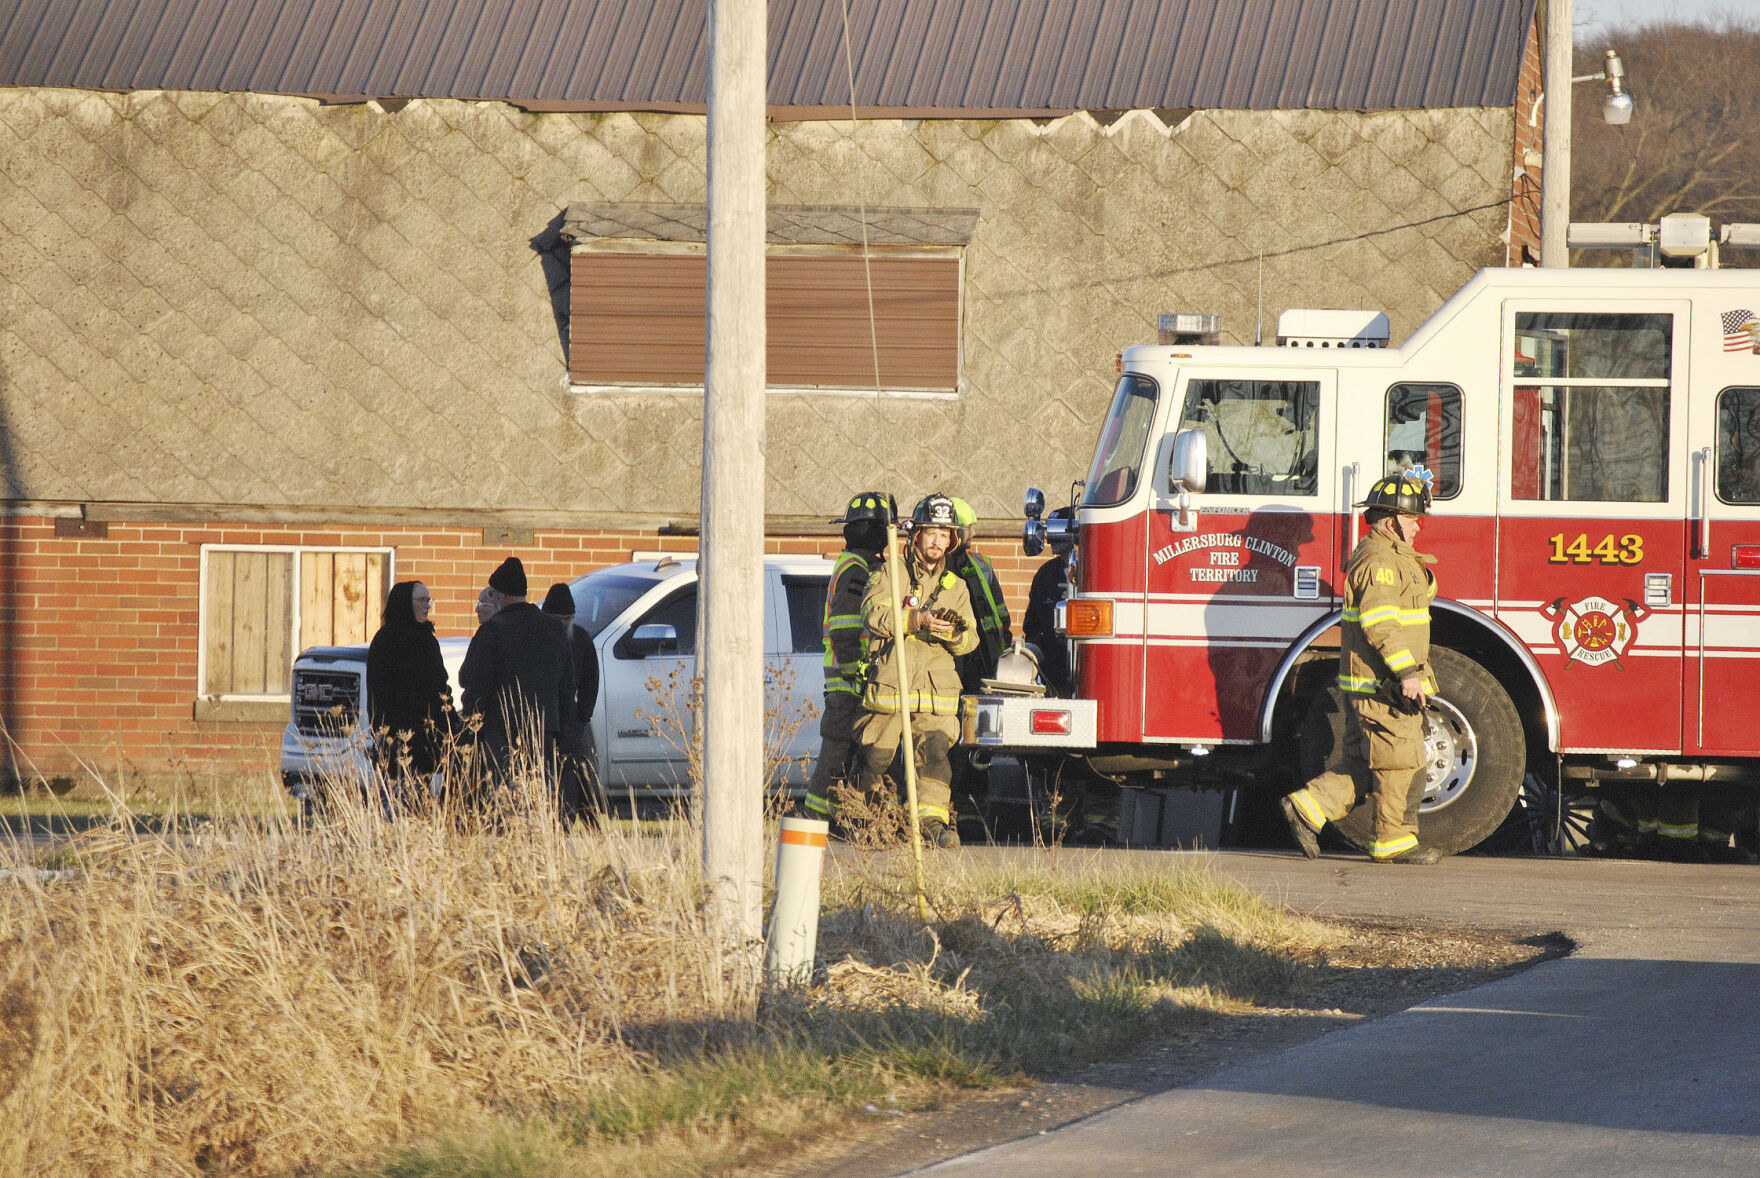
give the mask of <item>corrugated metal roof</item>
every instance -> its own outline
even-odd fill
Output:
[[[882,207],[768,205],[767,210],[767,241],[785,244],[880,245],[966,245],[973,239],[979,210]],[[707,241],[707,206],[702,204],[664,204],[613,202],[573,202],[567,207],[561,236],[570,241],[600,238],[695,242]]]
[[[849,53],[862,113],[1035,114],[1143,108],[1372,109],[1511,105],[1536,0],[849,0]],[[503,100],[538,109],[703,109],[706,91],[705,0],[13,0],[0,14],[0,85],[265,92],[348,100],[417,97]],[[770,0],[769,97],[777,114],[832,114],[851,105],[840,0]]]

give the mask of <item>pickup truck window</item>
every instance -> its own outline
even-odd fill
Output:
[[[823,651],[823,619],[828,577],[785,576],[783,580],[789,616],[792,651],[798,653]]]
[[[618,574],[602,570],[574,582],[570,588],[576,604],[575,622],[595,638],[643,594],[654,587],[654,580]]]
[[[677,651],[669,652],[668,657],[689,657],[695,654],[697,598],[696,586],[693,585],[676,593],[648,611],[637,620],[631,631],[643,625],[669,625],[675,628],[678,639]],[[620,642],[613,652],[616,658],[625,659],[641,657]]]

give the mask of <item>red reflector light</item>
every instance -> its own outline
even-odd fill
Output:
[[[1732,569],[1760,569],[1760,545],[1734,545],[1732,549]]]
[[[1113,602],[1105,599],[1073,599],[1065,603],[1065,634],[1070,637],[1110,637],[1113,632]]]
[[[1035,735],[1069,735],[1072,730],[1072,722],[1071,713],[1066,710],[1051,711],[1047,710],[1034,710],[1031,716],[1031,732]]]

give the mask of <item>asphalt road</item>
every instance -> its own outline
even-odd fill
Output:
[[[1237,1066],[1188,1086],[1141,1099],[1046,1134],[981,1151],[930,1168],[929,1173],[952,1175],[1200,1175],[1659,1176],[1760,1175],[1760,868],[1598,860],[1455,858],[1431,867],[1372,865],[1360,859],[1328,856],[1311,863],[1289,853],[1223,852],[1201,857],[1262,895],[1318,915],[1374,916],[1567,933],[1579,946],[1569,957]]]

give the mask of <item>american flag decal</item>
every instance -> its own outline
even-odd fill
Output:
[[[1736,309],[1722,313],[1721,322],[1723,333],[1723,350],[1727,352],[1738,351],[1754,351],[1760,354],[1760,342],[1749,328],[1760,323],[1751,311],[1744,309]]]

